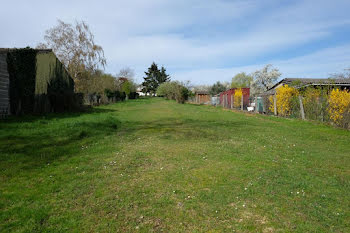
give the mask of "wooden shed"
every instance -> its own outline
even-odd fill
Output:
[[[208,92],[204,91],[199,91],[195,93],[195,103],[200,104],[210,104],[211,98],[210,94]]]

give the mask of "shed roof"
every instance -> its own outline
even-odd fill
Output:
[[[321,79],[303,78],[286,78],[284,79],[283,79],[277,83],[272,87],[269,89],[267,90],[269,91],[273,89],[277,86],[281,84],[294,84],[292,83],[299,84],[297,83],[301,84],[298,86],[319,85],[350,85],[350,79],[334,79],[330,78],[324,79],[326,78]]]
[[[196,91],[195,94],[204,95],[209,95],[209,92],[207,91]]]
[[[18,50],[19,49],[24,49],[22,48],[0,48],[0,53],[6,53]],[[40,53],[43,53],[52,52],[52,49],[33,49]]]

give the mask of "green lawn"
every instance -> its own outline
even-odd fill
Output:
[[[92,112],[77,114],[62,114],[39,117],[12,118],[0,123],[0,232],[208,232],[350,232],[350,132],[317,123],[232,112],[218,108],[177,103],[155,98],[135,100],[94,108]]]

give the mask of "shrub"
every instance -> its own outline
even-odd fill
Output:
[[[349,123],[350,107],[350,93],[346,90],[333,89],[330,94],[329,97],[328,101],[329,105],[328,107],[328,111],[330,115],[330,119],[339,126],[348,127]]]
[[[323,121],[328,120],[328,110],[327,112],[328,104],[328,97],[327,90],[326,90],[319,88],[310,87],[303,91],[303,97],[304,95],[303,102],[306,119],[318,120]]]
[[[234,107],[238,108],[242,105],[241,104],[243,93],[241,88],[237,89],[236,88],[234,95]]]
[[[315,120],[318,118],[319,114],[319,105],[318,105],[320,98],[320,91],[319,89],[311,88],[307,88],[304,93],[303,103],[304,107],[305,114],[308,119],[312,119]]]
[[[274,113],[273,108],[273,99],[269,98],[269,96],[265,95],[261,98],[263,98],[263,109],[266,114],[272,114]],[[272,111],[270,107],[270,106],[272,105]]]
[[[136,92],[130,92],[129,97],[129,99],[138,99],[139,98],[139,94]]]
[[[300,106],[299,93],[296,93],[298,94],[292,96],[290,100],[290,106],[289,115],[287,116],[294,118],[301,118]]]
[[[161,84],[157,89],[157,95],[163,97],[167,98],[165,99],[170,99],[175,100],[179,103],[184,103],[188,98],[190,94],[190,92],[182,83],[175,81],[171,81],[173,82],[166,82]]]
[[[289,116],[292,114],[293,106],[295,106],[296,99],[294,98],[293,100],[293,96],[294,97],[298,96],[298,90],[292,87],[287,86],[289,85],[285,85],[281,87],[279,87],[276,91],[276,97],[277,113],[282,116]],[[270,96],[270,102],[272,103],[269,108],[272,112],[274,111],[273,96]]]
[[[177,85],[177,90],[175,96],[175,98],[178,103],[182,103],[183,104],[188,99],[189,95],[189,90],[185,87],[181,85],[179,85],[178,87]]]
[[[157,89],[157,96],[165,97],[167,99],[175,99],[176,96],[177,82],[165,82],[161,84],[160,85]]]
[[[128,99],[131,92],[131,83],[128,81],[124,81],[122,85],[122,89],[121,87],[122,93],[123,91],[126,95],[127,100]]]
[[[104,91],[105,95],[109,98],[113,98],[114,96],[114,92],[109,89],[105,89]]]

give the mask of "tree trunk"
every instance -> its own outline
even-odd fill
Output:
[[[302,120],[305,120],[305,114],[303,106],[302,98],[303,97],[299,96],[300,110]]]

